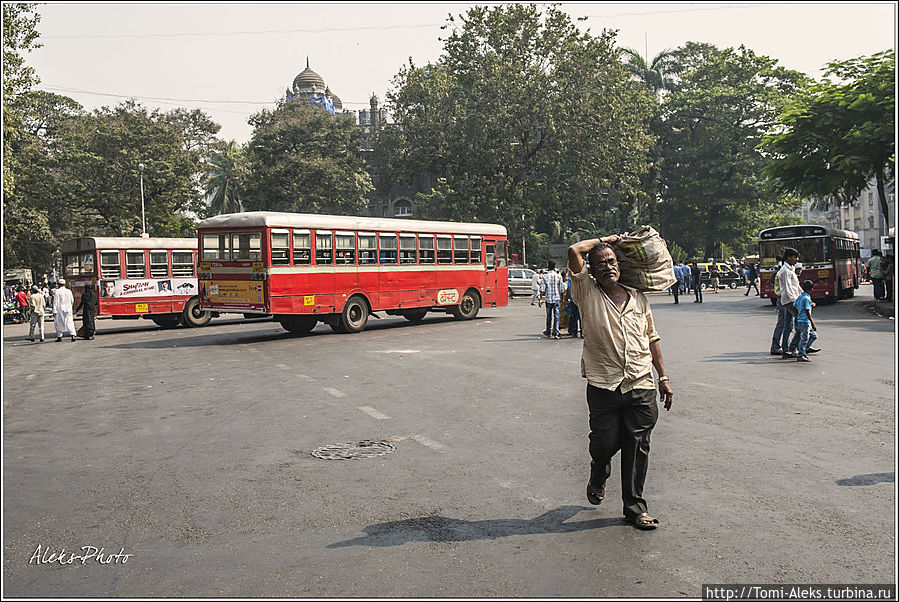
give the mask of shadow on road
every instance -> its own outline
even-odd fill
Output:
[[[104,345],[104,347],[125,349],[134,348],[150,349],[169,348],[173,346],[184,347],[194,347],[220,345],[243,345],[280,340],[309,338],[323,336],[342,336],[334,331],[329,326],[322,324],[317,325],[313,331],[303,334],[290,333],[282,328],[277,322],[272,322],[276,331],[263,334],[243,334],[232,331],[225,339],[221,333],[206,334],[188,337],[168,338],[160,340],[144,340],[131,343]],[[428,324],[433,325],[458,321],[453,316],[427,318],[421,322],[415,323],[402,319],[386,321],[369,320],[364,332],[408,328],[426,328]],[[478,317],[470,322],[476,322],[480,320],[497,320],[495,316],[489,317]],[[201,332],[205,329],[192,329],[193,332]]]
[[[852,477],[848,479],[843,479],[836,481],[836,484],[842,486],[868,486],[880,483],[895,483],[895,472],[890,472],[888,473],[878,473],[858,475]]]
[[[588,510],[592,508],[577,506],[562,506],[532,519],[500,519],[476,521],[469,521],[438,516],[432,516],[382,523],[363,528],[366,536],[331,544],[327,548],[339,548],[357,545],[362,546],[387,547],[401,545],[414,542],[454,542],[478,540],[489,540],[516,535],[534,535],[558,533],[566,533],[589,530],[623,523],[621,518],[605,518],[569,523],[564,522],[583,510]]]
[[[700,360],[704,362],[728,362],[748,364],[763,364],[778,363],[777,361],[781,359],[780,356],[773,356],[766,352],[752,351],[736,352],[721,354]]]

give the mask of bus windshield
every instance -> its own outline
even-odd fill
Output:
[[[760,242],[760,262],[762,267],[774,267],[777,262],[776,257],[782,257],[784,248],[789,247],[797,249],[800,255],[800,262],[804,264],[827,263],[831,262],[831,253],[828,237],[816,237],[812,238],[769,240]]]

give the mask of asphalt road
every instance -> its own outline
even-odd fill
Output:
[[[666,294],[650,296],[676,398],[655,429],[645,495],[662,528],[644,533],[621,521],[617,460],[603,506],[591,507],[583,496],[588,467],[585,383],[579,376],[580,340],[542,338],[543,313],[523,298],[464,323],[436,315],[415,326],[398,317],[372,321],[361,335],[337,335],[321,324],[308,336],[291,336],[271,321],[216,320],[207,328],[162,330],[148,323],[102,321],[95,341],[27,343],[25,326],[4,327],[3,388],[3,590],[4,596],[151,597],[209,596],[326,597],[700,597],[702,583],[895,583],[895,322],[873,315],[865,306],[870,286],[856,299],[814,309],[823,351],[805,365],[767,355],[775,314],[768,302],[732,291],[674,305]],[[310,453],[326,444],[387,440],[397,449],[383,456],[349,460],[321,460]],[[102,547],[105,561],[43,562],[54,552],[83,554],[82,546]]]

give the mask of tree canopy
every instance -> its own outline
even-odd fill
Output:
[[[388,106],[402,133],[392,133],[377,152],[385,154],[385,175],[424,173],[433,175],[438,183],[432,193],[418,196],[417,209],[426,218],[495,221],[509,226],[511,237],[519,243],[524,233],[534,228],[547,231],[552,220],[568,225],[581,216],[609,219],[617,229],[637,222],[642,198],[640,178],[647,170],[647,154],[651,141],[646,125],[654,104],[650,94],[630,83],[614,47],[614,33],[605,31],[598,36],[580,32],[568,15],[552,5],[541,11],[537,6],[507,5],[491,7],[478,6],[448,21],[443,53],[435,63],[418,67],[411,61],[394,78],[395,90],[388,95]]]
[[[249,119],[254,131],[246,149],[246,176],[242,185],[244,207],[249,210],[344,214],[359,214],[367,211],[366,194],[373,188],[360,150],[361,133],[352,120],[341,116],[335,117],[315,105],[298,101],[281,102],[274,110],[265,109]]]
[[[874,180],[877,186],[882,214],[888,217],[889,211],[884,188],[885,183],[894,177],[895,143],[895,53],[891,50],[845,61],[829,63],[824,81],[807,85],[785,108],[777,122],[778,129],[763,139],[762,148],[772,154],[772,160],[764,171],[781,190],[817,199],[824,205],[843,203],[856,197]]]
[[[771,224],[774,216],[790,210],[797,203],[773,190],[762,173],[769,160],[757,147],[790,97],[807,80],[802,74],[779,67],[774,59],[757,55],[746,47],[721,49],[709,44],[688,43],[677,54],[683,69],[676,88],[663,101],[659,148],[660,162],[660,220],[662,233],[692,254],[708,257],[722,244],[745,246],[754,239],[760,224]]]

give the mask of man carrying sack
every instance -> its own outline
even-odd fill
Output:
[[[568,249],[568,264],[572,281],[572,298],[580,309],[584,339],[581,363],[582,376],[588,380],[586,395],[589,411],[591,469],[587,489],[587,499],[593,505],[601,504],[605,496],[605,484],[611,473],[611,459],[620,449],[623,509],[625,520],[641,530],[658,529],[659,521],[648,514],[643,488],[647,471],[651,432],[658,418],[658,406],[652,368],[659,374],[658,392],[666,410],[671,408],[673,393],[663,362],[660,346],[660,336],[656,333],[649,304],[644,294],[635,288],[619,283],[621,258],[612,246],[622,237],[609,236],[578,242]],[[651,284],[668,288],[672,283],[673,271],[669,255],[666,263],[671,275]],[[584,261],[584,254],[588,254],[589,267]],[[643,281],[653,279],[644,273]]]

